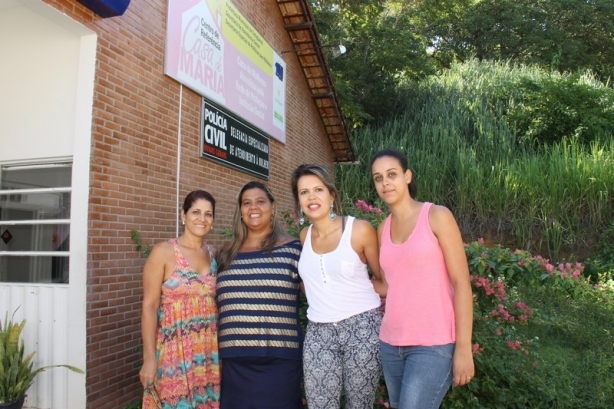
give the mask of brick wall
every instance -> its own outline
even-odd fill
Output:
[[[167,1],[161,0],[132,0],[124,16],[107,19],[99,18],[75,0],[44,0],[49,4],[96,32],[98,36],[96,78],[94,97],[91,159],[87,286],[87,381],[88,409],[120,408],[141,394],[137,365],[141,355],[135,349],[140,345],[141,271],[144,261],[130,237],[131,228],[139,231],[145,243],[151,244],[174,237],[177,224],[176,202],[177,150],[180,85],[163,74],[164,44]],[[277,197],[279,209],[290,209],[292,205],[288,176],[298,164],[305,162],[324,163],[332,170],[332,152],[295,55],[285,54],[287,78],[287,145],[271,139],[270,186]],[[236,195],[241,186],[254,177],[199,157],[201,97],[184,87],[182,102],[180,181],[180,204],[188,191],[200,188],[210,191],[218,202],[214,229],[230,225]],[[233,0],[235,5],[276,51],[292,48],[274,0]],[[221,245],[220,236],[212,235],[209,240],[215,245]]]

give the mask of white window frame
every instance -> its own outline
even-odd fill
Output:
[[[8,169],[13,170],[46,169],[61,167],[65,167],[70,168],[72,174],[73,164],[72,160],[59,160],[59,161],[24,164],[8,164],[4,165],[0,162],[0,181],[2,177],[2,172]],[[4,226],[29,225],[31,226],[52,225],[66,225],[70,226],[72,220],[70,219],[43,219],[21,220],[0,220],[0,223]],[[40,188],[0,190],[0,196],[6,196],[22,194],[55,193],[69,193],[72,195],[72,186],[66,187]],[[34,258],[43,256],[62,257],[70,257],[70,251],[34,251],[0,251],[0,257],[7,256],[29,256]],[[37,276],[30,276],[26,282],[32,284],[68,284],[66,283],[49,283],[41,281]],[[67,281],[70,282],[70,276]]]

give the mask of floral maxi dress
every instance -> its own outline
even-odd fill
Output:
[[[158,366],[156,381],[153,388],[145,391],[142,409],[184,409],[197,408],[202,409],[219,408],[220,388],[220,374],[217,339],[217,309],[215,301],[215,285],[217,264],[211,254],[211,272],[204,276],[193,270],[181,252],[177,240],[173,239],[175,259],[175,268],[169,279],[163,283],[161,302],[158,314],[158,330],[156,340],[156,359]]]

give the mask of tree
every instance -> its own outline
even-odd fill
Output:
[[[614,79],[614,19],[614,1],[608,0],[351,0],[311,0],[315,20],[324,43],[343,43],[347,49],[346,54],[329,62],[345,115],[352,127],[396,116],[404,109],[404,84],[424,78],[441,70],[449,69],[455,61],[466,61],[473,58],[535,65],[559,72],[584,72],[589,68],[603,83]]]
[[[426,50],[426,43],[418,34],[411,20],[410,2],[399,0],[388,0],[318,1],[312,0],[311,4],[318,28],[324,43],[342,42],[348,51],[343,56],[329,61],[337,89],[340,95],[345,116],[353,127],[359,126],[371,120],[388,116],[395,111],[395,88],[404,81],[423,78],[434,71]]]
[[[473,0],[451,1],[421,0],[415,4],[416,24],[422,36],[430,42],[435,60],[444,68],[448,68],[452,61],[475,57],[481,60],[509,60],[529,64],[535,64],[562,71],[592,70],[604,80],[614,77],[614,55],[611,51],[614,46],[614,2],[599,0]]]

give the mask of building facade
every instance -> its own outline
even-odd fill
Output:
[[[243,184],[254,179],[268,183],[278,200],[278,209],[289,210],[293,207],[288,178],[298,164],[308,162],[325,164],[332,170],[333,162],[353,159],[351,151],[341,146],[349,144],[346,126],[327,122],[333,117],[342,121],[333,89],[322,93],[317,83],[330,83],[329,76],[310,75],[311,59],[319,63],[320,73],[329,74],[322,56],[294,50],[321,48],[312,23],[291,20],[311,17],[305,1],[231,0],[233,5],[285,63],[285,143],[269,138],[269,180],[202,156],[203,96],[164,73],[168,0],[132,0],[123,14],[104,18],[76,0],[0,0],[0,238],[0,319],[15,312],[15,319],[26,318],[25,338],[27,351],[37,351],[35,365],[70,364],[86,371],[82,375],[59,368],[41,373],[27,395],[26,408],[120,408],[143,393],[138,378],[143,252],[138,250],[133,235],[137,233],[145,246],[178,236],[180,229],[179,209],[184,196],[193,189],[207,189],[218,201],[214,230],[218,231],[230,225],[237,193]],[[224,241],[216,232],[208,240],[217,247]],[[300,30],[310,30],[302,41]]]

